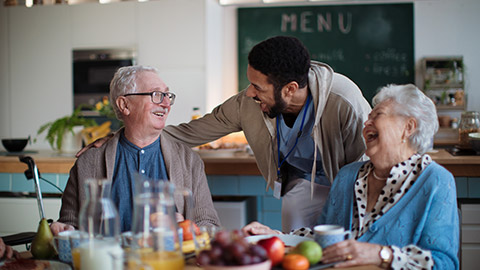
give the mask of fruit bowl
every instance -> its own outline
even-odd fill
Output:
[[[202,266],[203,269],[208,270],[270,270],[271,268],[271,263],[270,259],[260,263],[248,265],[236,266],[226,266],[212,265],[208,265]]]

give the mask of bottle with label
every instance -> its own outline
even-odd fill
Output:
[[[191,120],[194,120],[199,118],[203,116],[201,114],[200,112],[200,108],[198,107],[193,107]]]

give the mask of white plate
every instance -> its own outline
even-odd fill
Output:
[[[49,260],[47,261],[51,264],[50,265],[46,270],[72,270],[72,267],[69,265],[65,263],[57,261]],[[0,261],[0,266],[3,266],[5,262],[6,261],[2,261],[1,263]]]
[[[270,238],[274,236],[276,236],[282,240],[286,246],[290,246],[295,247],[298,243],[309,240],[314,240],[309,238],[295,235],[278,235],[272,234],[270,235],[261,235],[249,236],[245,238],[247,241],[251,243],[255,243],[262,239]]]

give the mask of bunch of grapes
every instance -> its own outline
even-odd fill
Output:
[[[267,253],[264,248],[256,244],[250,244],[244,239],[245,235],[239,230],[235,230],[231,232],[223,231],[217,232],[214,239],[211,243],[211,250],[204,250],[199,253],[197,257],[197,263],[200,265],[246,265],[255,264],[268,260]]]

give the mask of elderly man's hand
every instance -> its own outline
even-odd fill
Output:
[[[281,234],[281,232],[274,230],[265,225],[262,224],[256,221],[254,221],[242,228],[243,233],[247,235],[257,235],[276,234]]]
[[[19,257],[19,253],[18,252],[14,250],[9,246],[4,243],[2,238],[0,238],[0,259],[7,258],[5,259],[9,259],[13,257],[17,258]]]
[[[359,242],[353,239],[349,239],[329,246],[323,250],[323,254],[322,261],[325,264],[337,262],[342,262],[335,265],[335,267],[349,267],[359,265],[380,265],[382,261],[379,255],[381,249],[381,245],[362,242]]]
[[[56,236],[57,235],[61,232],[64,231],[75,230],[75,229],[72,225],[66,224],[59,222],[53,222],[50,226],[50,228],[52,232],[52,234]]]
[[[184,216],[181,214],[177,212],[175,213],[176,219],[176,221],[177,223],[185,220]]]

